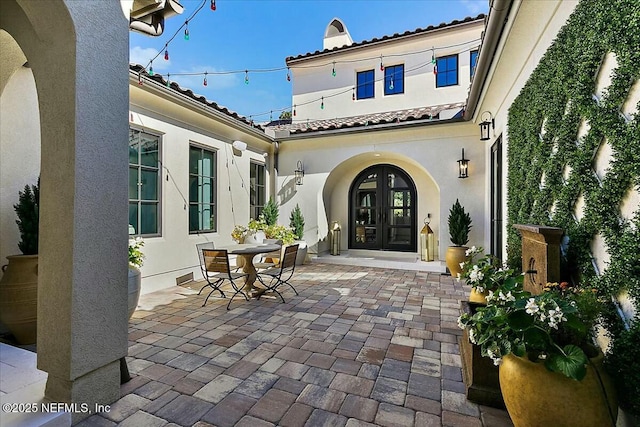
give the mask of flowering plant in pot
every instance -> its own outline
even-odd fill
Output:
[[[601,310],[605,302],[590,289],[570,286],[566,283],[549,283],[541,294],[533,295],[522,288],[523,276],[508,275],[496,290],[489,290],[486,299],[488,305],[477,307],[475,313],[463,313],[458,320],[459,326],[467,331],[471,342],[480,346],[482,355],[491,358],[499,368],[500,386],[506,407],[515,425],[528,425],[532,418],[541,425],[591,425],[598,426],[615,425],[615,394],[608,378],[601,367],[602,353],[594,344],[594,328],[599,322]],[[554,403],[559,403],[558,414],[552,410]],[[540,399],[539,403],[532,399],[533,395]]]
[[[139,269],[143,265],[145,256],[142,250],[144,243],[143,238],[138,237],[132,240],[130,237],[128,246],[129,250],[128,287],[128,317],[130,318],[137,307],[141,290],[141,273]]]
[[[515,280],[516,275],[514,270],[502,265],[499,259],[489,254],[481,255],[483,251],[482,247],[473,246],[465,251],[466,261],[460,263],[461,271],[457,277],[458,281],[463,280],[472,288],[469,301],[483,304],[487,303],[485,299],[489,291],[495,291],[499,288],[504,285],[507,280]]]

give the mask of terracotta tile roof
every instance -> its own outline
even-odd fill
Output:
[[[429,120],[440,121],[440,112],[454,110],[453,118],[460,117],[465,105],[464,101],[459,103],[447,104],[394,111],[369,114],[348,117],[329,119],[310,121],[299,121],[289,124],[266,125],[269,129],[278,130],[289,130],[291,134],[297,134],[355,128],[386,124],[404,123],[421,120]]]
[[[256,124],[251,120],[231,110],[212,101],[207,100],[204,96],[195,94],[191,89],[184,89],[179,86],[177,82],[171,80],[170,84],[170,88],[194,100],[212,108],[237,120],[258,130],[264,130],[262,126]],[[166,86],[167,82],[161,75],[155,74],[152,76],[147,73],[144,67],[138,64],[130,64],[130,71],[143,76],[146,78],[151,79]]]
[[[443,22],[436,26],[430,25],[425,28],[418,28],[412,31],[406,31],[402,33],[396,33],[392,35],[386,35],[380,38],[374,38],[370,40],[366,40],[349,45],[345,45],[341,47],[335,47],[331,49],[325,49],[321,51],[310,52],[296,56],[291,56],[286,58],[287,65],[291,61],[293,61],[310,58],[319,55],[331,52],[337,52],[351,48],[373,44],[389,40],[392,40],[408,36],[429,32],[461,24],[485,19],[485,14],[480,14],[475,17],[466,17],[461,20],[454,20],[448,23]]]

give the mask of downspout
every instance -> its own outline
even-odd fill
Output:
[[[473,118],[478,102],[486,81],[486,78],[495,55],[497,46],[500,39],[509,13],[514,0],[493,0],[490,6],[490,10],[487,19],[487,25],[484,32],[480,51],[478,55],[475,72],[467,100],[467,105],[463,117],[466,122]]]

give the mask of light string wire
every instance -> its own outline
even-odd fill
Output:
[[[162,49],[158,51],[158,53],[149,61],[145,67],[145,72],[153,62],[156,59],[165,51],[168,49],[169,45],[175,38],[185,26],[188,26],[188,24],[203,8],[207,1],[208,0],[203,0],[199,7],[195,10],[193,14],[179,27],[171,37],[164,45]]]

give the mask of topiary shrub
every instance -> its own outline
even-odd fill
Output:
[[[276,225],[279,214],[279,208],[277,203],[271,197],[268,202],[264,205],[263,210],[261,214],[263,221],[269,226]]]
[[[468,241],[468,237],[471,227],[471,219],[468,213],[465,212],[464,208],[457,198],[455,203],[450,210],[450,213],[448,219],[448,224],[451,242],[456,246],[462,246],[466,245]]]
[[[303,215],[300,208],[297,203],[295,207],[292,211],[290,215],[290,226],[293,230],[297,240],[302,240],[304,232],[304,226],[305,224]]]
[[[19,202],[13,206],[18,217],[16,221],[19,229],[21,240],[18,244],[19,248],[24,255],[34,255],[38,254],[39,223],[39,178],[36,185],[26,185],[23,191],[19,191]]]

